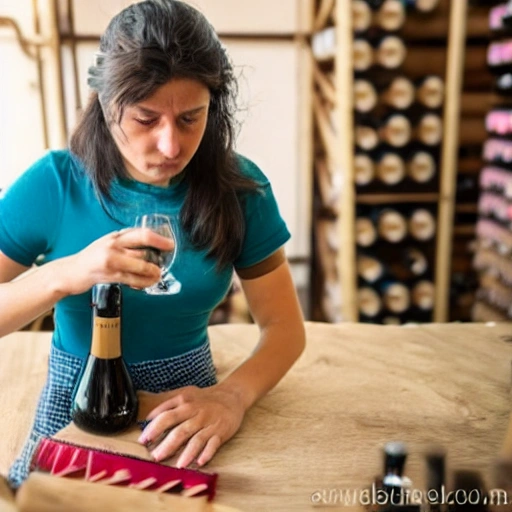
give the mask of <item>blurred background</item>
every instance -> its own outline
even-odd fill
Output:
[[[455,0],[186,0],[208,16],[233,60],[240,85],[238,151],[255,161],[269,177],[292,238],[285,247],[306,319],[329,322],[356,321],[387,324],[458,321],[509,321],[512,317],[512,137],[512,110],[507,100],[512,90],[512,2]],[[0,0],[0,189],[4,189],[49,148],[63,148],[88,96],[86,77],[102,33],[111,17],[134,1],[121,0]],[[252,321],[235,279],[232,290],[212,317],[212,323]],[[40,319],[32,328],[51,328],[51,314]]]

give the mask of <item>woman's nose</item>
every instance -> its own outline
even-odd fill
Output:
[[[161,129],[158,135],[157,147],[162,155],[169,159],[174,159],[179,155],[180,151],[180,146],[179,135],[176,128],[170,125],[167,125]]]

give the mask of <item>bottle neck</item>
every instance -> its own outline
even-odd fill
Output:
[[[93,321],[93,330],[91,348],[91,355],[101,359],[113,359],[121,357],[120,317],[116,317],[106,318],[95,315]]]

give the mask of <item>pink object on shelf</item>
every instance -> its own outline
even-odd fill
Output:
[[[44,471],[56,476],[67,477],[65,476],[82,477],[88,481],[123,486],[160,492],[174,492],[179,493],[183,496],[207,496],[209,501],[214,498],[218,475],[189,469],[180,469],[135,457],[91,448],[46,438],[39,443],[33,457],[31,465],[31,471]]]

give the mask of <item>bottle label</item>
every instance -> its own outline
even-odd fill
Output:
[[[91,349],[91,354],[96,357],[103,359],[113,359],[121,356],[120,327],[120,317],[109,318],[95,317],[93,325],[93,331]]]

